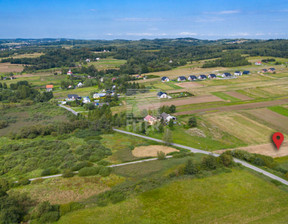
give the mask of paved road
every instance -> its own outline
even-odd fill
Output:
[[[251,169],[257,172],[267,176],[284,184],[288,186],[288,181],[285,180],[275,175],[261,169],[248,163],[238,159],[234,158],[234,162],[239,163],[246,167]],[[186,146],[178,144],[172,143],[171,145],[189,150],[194,153],[199,153],[211,155],[218,157],[220,155],[218,154],[212,153],[207,151],[201,150]],[[141,135],[130,132],[125,131],[117,129],[113,129],[114,131],[126,134],[131,135],[142,138],[158,142],[163,143],[164,143],[164,141],[146,136]]]
[[[75,115],[77,116],[78,114],[78,112],[77,112],[72,109],[61,104],[58,104],[58,106],[67,110],[71,112]]]

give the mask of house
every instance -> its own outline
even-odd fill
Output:
[[[98,102],[92,103],[96,106],[101,107],[104,105],[109,105],[109,103],[108,102],[98,103],[100,102]]]
[[[116,79],[116,77],[113,77],[111,80],[113,83]]]
[[[16,79],[16,77],[12,76],[9,78],[12,80]]]
[[[243,74],[239,71],[235,71],[234,74],[236,76],[241,76]]]
[[[89,59],[84,60],[88,63],[92,60]]]
[[[260,61],[256,62],[255,61],[255,65],[262,65],[262,62]]]
[[[96,99],[101,98],[106,96],[106,93],[94,93],[93,95],[94,96],[92,97]]]
[[[262,69],[263,74],[264,73],[268,72],[268,70],[266,69]]]
[[[165,76],[161,78],[161,81],[164,82],[169,82],[171,80],[167,77]]]
[[[186,81],[187,80],[185,76],[179,76],[177,79],[178,83],[180,81]]]
[[[214,74],[210,74],[209,73],[208,78],[212,79],[216,78],[216,75]]]
[[[190,75],[188,78],[189,81],[192,81],[197,80],[197,77],[194,75]]]
[[[249,75],[250,73],[250,71],[243,71],[243,75]]]
[[[85,97],[83,97],[83,103],[84,103],[87,104],[85,103],[90,103],[91,101],[89,97],[87,96]]]
[[[85,85],[81,82],[80,81],[77,85],[78,88],[80,88],[84,86]]]
[[[104,78],[102,76],[100,79],[100,82],[103,82],[104,80]]]
[[[164,112],[161,114],[160,113],[160,117],[161,121],[163,118],[163,121],[167,122],[166,123],[170,122],[171,118],[172,120],[176,120],[176,117],[172,116],[171,115]]]
[[[144,119],[144,121],[150,123],[148,124],[153,125],[157,122],[157,118],[153,117],[155,116],[147,115]]]
[[[73,100],[77,99],[80,97],[76,94],[68,94],[68,99]]]
[[[71,68],[67,73],[67,75],[72,75],[73,74],[71,70]]]
[[[173,60],[169,60],[169,63],[173,63]]]
[[[49,92],[53,91],[53,85],[46,85],[46,91]]]
[[[222,76],[223,78],[227,77],[225,78],[230,77],[233,76],[229,73],[223,73]]]
[[[271,72],[275,72],[277,70],[274,68],[269,68],[268,71]]]
[[[99,61],[101,59],[98,57],[97,56],[96,61]]]
[[[168,94],[164,92],[161,92],[161,91],[157,93],[157,95],[159,99],[162,98],[171,98],[171,96],[168,96]]]
[[[207,76],[205,75],[202,75],[198,76],[198,79],[205,80],[203,79],[207,79]]]

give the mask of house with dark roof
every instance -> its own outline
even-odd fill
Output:
[[[242,74],[242,72],[240,71],[235,71],[234,74],[236,76],[241,76]]]
[[[194,75],[190,75],[188,78],[189,81],[193,81],[197,80],[197,77]]]
[[[243,71],[243,75],[249,75],[250,73],[250,71]]]
[[[169,98],[168,94],[165,92],[161,92],[161,91],[157,93],[158,98]],[[170,96],[170,98],[171,98],[171,97]]]
[[[164,82],[169,82],[171,80],[167,77],[165,76],[161,78],[161,81]]]
[[[262,69],[263,74],[264,73],[268,72],[268,70],[266,69]]]
[[[277,70],[274,68],[269,68],[268,71],[271,72],[275,72]]]
[[[199,78],[198,79],[202,80],[207,79],[207,76],[205,75],[201,75],[197,77]]]
[[[172,116],[171,115],[164,112],[161,114],[160,115],[160,119],[167,123],[170,122],[171,118],[173,120],[176,120],[176,117]]]
[[[209,73],[208,78],[212,79],[216,78],[216,75],[214,74],[210,74]]]
[[[185,76],[179,76],[177,79],[177,81],[186,81],[187,80]]]
[[[233,76],[229,73],[223,73],[222,76],[223,78],[227,77],[225,78],[230,77],[231,77]]]

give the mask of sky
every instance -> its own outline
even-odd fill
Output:
[[[133,40],[142,39],[167,38],[192,37],[202,39],[245,38],[264,39],[288,38],[288,0],[194,0],[128,0],[47,0],[0,0],[0,38],[54,38],[89,39],[129,39]]]

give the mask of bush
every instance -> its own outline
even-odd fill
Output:
[[[96,167],[85,167],[79,170],[79,176],[89,176],[96,175],[98,174],[100,170],[100,166]]]
[[[8,126],[8,122],[6,121],[0,120],[0,129],[2,129]]]
[[[197,127],[197,120],[195,116],[191,117],[190,117],[188,121],[188,125],[190,128],[195,127]]]
[[[105,160],[102,160],[97,163],[97,164],[101,166],[107,166],[111,163],[110,162]]]
[[[184,174],[189,175],[197,174],[199,171],[198,167],[195,165],[191,159],[189,159],[186,164],[184,168]]]
[[[160,151],[159,152],[158,150],[157,155],[158,160],[165,160],[166,158],[166,154],[164,152]]]
[[[20,178],[18,182],[18,184],[24,186],[25,185],[29,185],[30,184],[30,180],[27,178]]]
[[[72,172],[70,169],[68,169],[64,171],[62,177],[65,178],[69,178],[74,176],[73,170]]]
[[[218,158],[219,158],[219,162],[225,166],[226,167],[232,167],[234,164],[233,157],[231,155],[222,153]]]
[[[85,167],[89,167],[93,166],[93,163],[89,162],[81,162],[77,164],[73,167],[72,168],[71,170],[74,171],[78,171],[83,168]]]
[[[107,167],[101,166],[99,172],[99,174],[103,177],[109,176],[112,170],[110,167]]]
[[[211,155],[210,155],[203,157],[203,158],[201,162],[201,165],[203,169],[210,170],[212,170],[216,169],[218,165],[217,158]]]
[[[49,168],[42,171],[41,176],[45,176],[58,174],[59,172],[60,171],[56,168],[52,167],[53,168]]]
[[[51,212],[44,213],[39,220],[40,223],[49,223],[56,222],[59,218],[59,212],[57,211],[49,211]]]
[[[60,205],[59,212],[60,210],[60,216],[62,216],[70,212],[75,211],[77,210],[86,207],[82,204],[77,202],[71,202],[67,204],[64,204]]]

